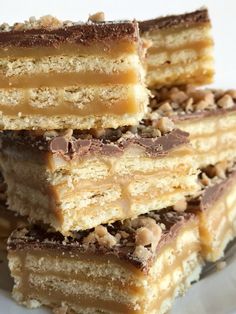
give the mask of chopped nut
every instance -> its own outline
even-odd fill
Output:
[[[104,12],[97,12],[97,13],[90,15],[89,14],[89,18],[88,20],[92,22],[104,22],[105,20],[105,16]]]
[[[136,228],[137,226],[141,227],[136,232],[136,241],[138,241],[140,245],[146,245],[151,244],[152,251],[154,251],[161,238],[162,234],[162,229],[156,222],[153,218],[147,217],[143,217],[141,218],[133,221],[133,224],[136,224]],[[146,243],[149,242],[148,244],[143,244]]]
[[[119,233],[120,233],[121,237],[125,239],[129,237],[129,234],[126,232],[121,230]]]
[[[187,208],[187,203],[185,199],[181,199],[183,200],[180,200],[177,202],[176,203],[173,207],[174,210],[180,212],[185,211]]]
[[[235,100],[236,100],[236,90],[234,89],[232,90],[228,90],[227,93],[229,95]]]
[[[205,173],[202,173],[200,180],[201,183],[205,186],[211,185],[210,184],[211,181]]]
[[[231,96],[227,94],[226,94],[218,100],[217,103],[218,106],[224,108],[230,108],[234,106],[234,102]]]
[[[160,130],[155,128],[153,131],[152,135],[154,136],[152,137],[160,137],[161,135],[161,131]]]
[[[55,137],[59,135],[57,131],[55,130],[51,130],[49,131],[45,131],[43,136],[46,138],[51,138]]]
[[[70,138],[71,138],[73,134],[73,130],[71,129],[66,129],[68,130],[64,130],[63,135],[64,137],[69,139]]]
[[[98,129],[94,129],[93,128],[92,133],[94,136],[94,137],[99,138],[104,137],[106,134],[106,130],[103,128],[96,128]]]
[[[99,244],[105,247],[111,248],[115,245],[117,244],[117,238],[109,233],[107,233],[107,234],[101,237],[97,237],[97,240]]]
[[[192,112],[194,110],[193,105],[193,98],[192,97],[188,99],[187,99],[185,103],[184,104],[186,112]]]
[[[180,104],[184,102],[188,97],[188,95],[184,92],[177,89],[177,90],[173,88],[171,91],[170,95],[170,99],[174,102]]]
[[[20,31],[24,29],[24,23],[15,23],[13,27],[13,30],[16,31]]]
[[[166,228],[165,224],[161,223],[160,226],[163,231],[167,230],[166,229]]]
[[[134,256],[138,258],[142,261],[144,262],[148,260],[150,257],[151,259],[152,254],[148,249],[141,245],[140,245],[136,247],[133,253]]]
[[[102,237],[106,235],[108,233],[107,228],[101,225],[100,225],[96,227],[95,228],[95,234],[100,237]]]
[[[204,100],[202,100],[195,104],[196,111],[201,111],[207,109],[209,107],[208,103]]]
[[[162,111],[164,113],[170,112],[173,111],[173,110],[169,102],[164,102],[158,109],[158,111]]]
[[[153,238],[153,232],[149,230],[149,229],[145,227],[140,227],[142,228],[137,229],[135,238],[136,242],[137,245],[141,245],[145,246],[150,244],[152,243],[154,239]]]
[[[4,23],[0,25],[0,31],[1,31],[5,32],[10,31],[10,25],[6,23]]]
[[[48,28],[49,29],[53,29],[57,28],[62,27],[62,22],[60,21],[56,18],[52,16],[48,15],[41,17],[39,21],[40,21],[40,27]]]
[[[209,91],[205,93],[203,101],[204,100],[208,105],[209,106],[213,106],[215,102],[214,98],[214,94],[210,91]]]
[[[116,242],[119,243],[122,237],[120,233],[116,233],[115,238],[116,238]]]
[[[160,118],[160,119],[156,121],[156,127],[164,134],[168,132],[170,132],[174,129],[175,125],[174,125],[173,121],[166,117],[164,117]]]

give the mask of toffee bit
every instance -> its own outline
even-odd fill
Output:
[[[160,119],[156,121],[156,127],[164,134],[172,131],[175,127],[174,123],[173,122],[173,121],[166,117],[164,117],[160,118]]]
[[[93,23],[104,22],[105,20],[105,16],[104,12],[98,12],[96,13],[95,13],[91,15],[89,15],[88,21],[95,22]]]
[[[227,94],[225,95],[221,98],[218,100],[217,105],[220,107],[228,109],[226,108],[232,108],[234,106],[234,102],[231,96]]]
[[[151,258],[152,254],[147,248],[141,245],[137,245],[133,253],[133,256],[139,259],[144,262],[145,262]]]
[[[174,210],[180,212],[185,211],[187,208],[187,203],[186,199],[181,199],[183,200],[179,200],[178,203],[177,201],[173,207]]]

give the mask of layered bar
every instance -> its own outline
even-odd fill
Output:
[[[48,233],[40,228],[22,229],[14,232],[8,242],[8,256],[11,273],[15,281],[13,296],[19,302],[31,308],[43,305],[61,309],[68,313],[121,313],[164,314],[170,309],[173,299],[178,296],[183,294],[193,281],[198,280],[201,269],[200,245],[196,215],[162,210],[135,219],[104,226],[99,226],[92,230],[74,233],[74,238],[65,238],[59,233]]]
[[[196,214],[199,218],[199,229],[202,248],[202,256],[208,261],[214,262],[224,256],[224,250],[231,240],[236,237],[236,170],[235,165],[229,165],[226,163],[220,163],[215,166],[208,166],[201,174],[201,181],[203,185],[202,192],[200,196],[188,202],[188,211]]]
[[[174,204],[188,195],[194,195],[199,188],[197,177],[198,172],[193,150],[188,141],[188,134],[177,129],[172,129],[172,122],[166,118],[162,118],[159,129],[140,125],[134,128],[129,127],[88,131],[74,131],[70,130],[58,132],[52,131],[43,132],[15,131],[5,131],[0,134],[2,145],[0,153],[0,163],[3,169],[3,175],[8,187],[7,192],[9,209],[28,217],[34,222],[41,221],[52,226],[65,235],[71,230],[89,229],[98,225],[128,218],[136,217],[141,214],[166,207]]]
[[[147,53],[147,85],[151,88],[163,86],[188,84],[201,85],[207,84],[212,82],[214,73],[213,50],[213,41],[211,33],[211,24],[209,18],[207,9],[201,9],[194,12],[180,15],[173,15],[145,21],[139,23],[142,38],[151,42],[152,44]]]
[[[90,22],[84,23],[62,22],[50,16],[46,16],[38,20],[31,18],[28,22],[15,24],[11,26],[4,24],[0,26],[0,128],[9,130],[32,129],[63,129],[67,128],[80,129],[86,129],[102,127],[111,127],[116,128],[120,126],[137,124],[145,113],[148,101],[148,93],[144,85],[144,70],[142,64],[143,55],[145,50],[139,36],[138,24],[134,22]]]
[[[227,161],[235,160],[236,156],[236,152],[235,148],[236,142],[236,90],[220,90],[198,89],[191,86],[163,88],[152,91],[153,97],[150,102],[150,112],[147,116],[147,123],[155,125],[155,118],[159,124],[159,117],[167,116],[173,121],[178,128],[190,134],[190,141],[195,151],[200,167],[205,167],[211,164],[213,165],[221,161]]]

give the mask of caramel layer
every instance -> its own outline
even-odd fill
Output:
[[[167,47],[169,48],[156,46],[155,45],[151,46],[148,50],[148,55],[152,55],[164,53],[169,53],[169,55],[179,51],[188,50],[192,50],[199,51],[202,49],[207,48],[213,46],[213,40],[210,38],[202,40],[199,41],[191,42],[190,42],[186,44],[178,46],[179,47]]]
[[[110,57],[117,57],[125,54],[138,53],[138,44],[131,41],[126,40],[122,40],[117,42],[111,42],[93,43],[93,45],[66,44],[61,44],[60,47],[29,47],[25,48],[17,47],[0,48],[0,58],[4,58],[8,57],[11,58],[15,58],[30,57],[39,58],[47,56],[68,55],[68,56],[73,55],[85,56],[90,55],[98,55]]]
[[[98,299],[86,297],[83,295],[67,295],[59,291],[50,291],[50,298],[49,296],[49,292],[47,289],[43,289],[38,287],[37,288],[31,287],[27,296],[27,299],[36,299],[47,300],[48,304],[52,305],[51,300],[52,298],[55,304],[60,305],[62,300],[67,303],[71,305],[78,306],[85,309],[88,308],[94,308],[98,309],[102,312],[105,311],[111,313],[118,313],[137,314],[141,313],[141,312],[130,309],[127,305],[114,301]]]
[[[162,248],[157,258],[163,258],[160,256],[164,255],[164,259],[162,265],[164,266],[160,274],[155,278],[151,275],[144,275],[140,273],[141,277],[148,280],[149,286],[154,284],[154,288],[158,287],[158,294],[157,298],[153,299],[148,308],[153,308],[160,309],[161,305],[166,298],[173,298],[174,292],[181,282],[184,283],[188,274],[184,273],[183,264],[192,253],[199,251],[199,243],[190,240],[187,244],[185,243],[181,252],[174,257],[176,257],[174,261],[167,260],[167,253],[170,251],[176,251],[179,242],[186,231],[192,231],[196,226],[196,222],[191,222],[186,226],[172,242],[172,243]],[[80,294],[74,295],[67,295],[60,291],[50,290],[50,298],[48,298],[48,290],[40,287],[29,284],[30,274],[35,274],[38,272],[32,272],[26,268],[26,253],[18,251],[17,253],[10,253],[21,257],[22,268],[20,273],[17,271],[12,274],[21,277],[21,285],[17,288],[27,299],[31,298],[46,301],[51,305],[56,303],[60,304],[62,300],[66,302],[86,308],[91,307],[111,311],[115,308],[117,312],[126,313],[144,313],[144,309],[147,308],[147,302],[150,300],[146,299],[145,305],[140,302],[141,309],[138,311],[131,310],[131,305],[108,300],[96,299],[85,295],[81,296]],[[161,282],[168,274],[172,274],[175,269],[180,269],[184,275],[181,281],[175,284],[172,280],[171,285],[166,289],[161,289]],[[36,251],[33,253],[39,258],[43,256],[49,257],[53,254],[54,259],[58,252],[49,250],[44,250]],[[136,287],[133,291],[129,289],[126,291],[133,295],[140,294],[141,299],[145,290]],[[57,273],[55,275],[60,279],[64,279],[64,274],[67,281],[71,278],[67,275],[60,272],[59,277]],[[102,264],[102,261],[107,262],[107,256],[98,256],[98,262]],[[59,259],[72,258],[66,251],[63,256],[58,255]],[[122,263],[124,267],[130,267],[128,263],[116,259],[118,263]],[[45,274],[39,273],[40,275],[47,276],[54,275],[54,273],[45,271]],[[83,254],[79,255],[80,260],[84,260]],[[112,286],[117,286],[117,282],[112,281]],[[131,285],[125,285],[121,287],[125,289]],[[93,284],[93,279],[89,278],[88,280]],[[85,257],[85,261],[89,257],[88,253]],[[100,283],[100,278],[95,281]],[[72,273],[73,278],[77,278],[78,274],[75,277]],[[92,254],[91,257],[93,258],[96,256]],[[87,279],[83,276],[82,276],[83,280]],[[88,263],[91,263],[90,258]],[[101,284],[104,284],[103,279]],[[81,277],[79,274],[79,280]],[[136,269],[132,267],[131,269]]]
[[[110,277],[99,277],[95,278],[90,276],[87,276],[81,273],[77,273],[69,274],[66,272],[49,271],[45,272],[37,271],[34,270],[32,273],[38,276],[40,276],[45,277],[45,281],[46,281],[46,277],[49,276],[55,277],[59,279],[69,281],[73,278],[73,280],[76,280],[80,282],[90,283],[91,285],[95,284],[95,280],[99,286],[104,286],[104,289],[107,285],[111,285],[111,282]],[[125,289],[126,292],[130,294],[140,293],[144,293],[144,289],[128,283],[122,283],[122,281],[114,280],[112,280],[112,287],[119,289]],[[14,271],[14,276],[21,277],[21,272],[19,271]],[[93,262],[94,265],[97,262]],[[54,262],[54,260],[51,261]]]
[[[233,226],[229,219],[228,214],[231,210],[235,208],[234,203],[230,208],[227,204],[227,198],[231,195],[235,193],[235,187],[233,182],[227,190],[217,202],[216,204],[206,210],[200,211],[198,213],[200,223],[199,227],[201,240],[202,244],[202,253],[205,258],[209,260],[215,261],[223,255],[225,237],[228,234],[233,236]],[[221,226],[223,228],[220,230]]]
[[[173,76],[175,76],[175,68],[179,67],[183,67],[187,65],[185,64],[189,64],[194,63],[194,64],[199,63],[199,67],[201,70],[202,65],[201,63],[209,62],[210,64],[213,60],[213,58],[208,56],[204,56],[202,57],[198,57],[197,59],[193,58],[189,59],[186,58],[186,60],[181,62],[175,63],[171,66],[167,63],[161,64],[157,64],[155,65],[151,64],[147,65],[148,71],[152,72],[157,70],[158,67],[162,69],[160,70],[172,69],[172,67],[173,65]],[[204,72],[204,77],[201,71],[193,69],[192,72],[199,72],[199,75],[203,76],[203,79],[205,79],[205,74]],[[206,74],[208,72],[213,72],[213,69],[210,68],[205,70]],[[184,75],[182,74],[178,75],[182,77]],[[191,67],[189,71],[191,74]]]
[[[155,310],[157,309],[161,309],[161,307],[165,300],[167,299],[173,302],[175,297],[175,292],[176,288],[180,287],[181,283],[183,285],[187,285],[185,283],[186,280],[191,274],[192,273],[188,274],[184,273],[183,266],[183,264],[182,263],[179,267],[181,270],[182,274],[184,274],[183,279],[176,285],[172,284],[169,288],[169,289],[164,290],[160,295],[159,298],[153,300],[153,301],[150,305],[147,313],[151,313]],[[201,266],[198,264],[194,264],[195,267],[191,267],[191,270],[194,271],[194,270],[197,266]],[[173,273],[175,269],[174,270],[174,267],[170,269],[170,273]],[[185,290],[188,288],[185,286],[184,288]],[[185,291],[180,291],[184,293]],[[181,295],[176,295],[179,296]]]
[[[121,72],[113,73],[109,74],[92,71],[73,73],[43,73],[28,75],[24,75],[8,77],[4,75],[0,75],[0,88],[28,88],[51,87],[57,87],[76,86],[84,84],[89,85],[114,84],[135,84],[139,82],[139,76],[137,71],[129,69],[125,72]]]
[[[100,190],[99,189],[106,191],[106,188],[112,188],[114,185],[114,178],[111,176],[104,179],[99,180],[93,180],[79,179],[77,183],[73,183],[73,188],[67,190],[68,183],[65,178],[64,182],[53,185],[53,189],[63,193],[63,198],[75,197],[75,193],[78,195],[77,193],[81,194],[84,192]],[[178,171],[163,171],[150,173],[146,175],[142,174],[138,175],[134,172],[132,180],[127,179],[124,177],[116,177],[116,186],[122,186],[128,191],[128,186],[138,180],[141,185],[141,181],[159,178],[160,181],[166,182],[164,178],[166,177],[170,177],[170,181],[172,175],[180,178],[181,175],[184,183],[184,178],[183,173],[185,174],[190,170],[180,165]],[[32,189],[34,189],[42,193],[46,193],[48,190],[48,186],[46,186],[44,180],[40,183],[36,181],[38,178],[34,177],[30,181],[30,174],[29,177],[23,176],[23,178],[19,177],[19,174],[13,172],[14,180],[15,184],[28,186]],[[166,190],[160,185],[157,187],[154,182],[153,184],[150,183],[149,187],[153,189],[154,195],[158,195],[158,193],[161,193]],[[144,193],[149,193],[149,189],[145,189]],[[137,200],[139,197],[137,194]],[[74,179],[77,180],[76,176]],[[73,182],[73,176],[72,179]]]
[[[78,115],[82,116],[93,115],[104,115],[108,114],[121,115],[140,112],[142,110],[136,100],[134,94],[133,96],[131,92],[126,95],[120,95],[127,98],[123,99],[103,100],[99,96],[84,105],[78,106],[75,105],[71,102],[66,101],[63,96],[59,93],[56,104],[58,104],[55,106],[40,108],[30,105],[30,98],[29,91],[25,90],[24,92],[23,99],[18,105],[14,106],[0,105],[0,110],[4,115],[8,115],[14,117],[19,118],[18,113],[20,112],[22,116],[39,115],[47,116],[47,117],[60,115],[58,116]]]

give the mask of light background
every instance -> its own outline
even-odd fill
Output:
[[[142,0],[36,0],[0,0],[0,22],[6,22],[13,23],[17,21],[23,21],[31,16],[39,17],[43,15],[50,14],[58,17],[61,19],[69,19],[75,21],[81,20],[85,21],[89,14],[99,11],[105,12],[106,18],[111,20],[114,19],[144,19],[156,17],[161,15],[182,13],[196,9],[204,5],[208,7],[210,11],[210,15],[212,19],[215,44],[216,69],[215,86],[220,87],[230,88],[236,87],[236,7],[236,0]]]

